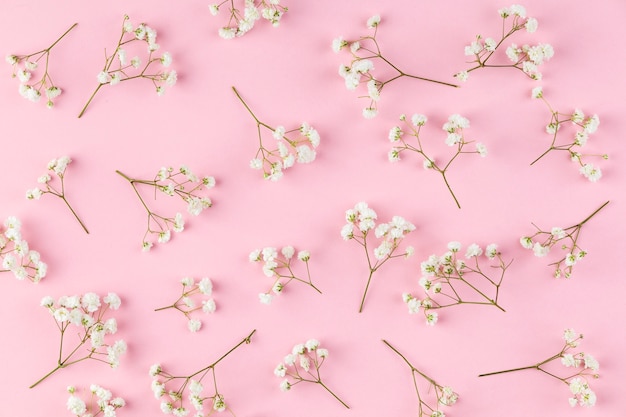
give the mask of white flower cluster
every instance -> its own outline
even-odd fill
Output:
[[[594,406],[596,402],[596,395],[591,389],[586,377],[598,378],[599,363],[593,356],[585,352],[570,353],[570,350],[578,347],[580,341],[584,336],[576,332],[573,329],[569,328],[564,331],[563,336],[565,341],[565,345],[560,355],[562,365],[568,368],[576,368],[580,370],[574,375],[564,379],[568,383],[572,397],[569,398],[569,403],[573,408],[577,405],[588,407]]]
[[[432,255],[421,263],[421,276],[419,283],[425,294],[425,298],[421,299],[407,292],[402,295],[403,301],[407,305],[409,314],[416,314],[422,311],[428,325],[434,325],[438,320],[438,313],[433,310],[464,304],[492,305],[502,309],[497,303],[501,283],[508,265],[504,263],[497,245],[493,244],[487,245],[484,251],[479,245],[472,243],[466,248],[465,260],[460,258],[459,254],[462,248],[461,243],[453,241],[448,243],[448,250],[442,256]],[[483,254],[490,261],[498,260],[498,265],[489,264],[489,269],[499,269],[500,277],[491,279],[480,266],[479,261]],[[493,292],[493,296],[486,295],[489,292]],[[439,300],[434,300],[440,293]]]
[[[257,21],[262,18],[271,23],[273,27],[279,26],[281,18],[288,10],[288,8],[280,4],[280,0],[244,0],[244,6],[243,13],[234,6],[234,1],[230,1],[229,14],[229,22],[227,26],[221,27],[218,31],[219,36],[224,39],[231,39],[242,36],[251,30]],[[214,3],[209,5],[210,13],[214,16],[218,15],[221,9],[228,0],[225,0],[218,4]]]
[[[524,30],[529,33],[534,33],[538,27],[537,19],[527,16],[525,8],[520,5],[514,5],[497,11],[503,20],[503,32],[499,41],[489,37],[485,38],[480,35],[469,45],[465,46],[465,55],[474,58],[472,62],[476,64],[474,67],[460,72],[454,75],[461,81],[467,81],[470,72],[480,68],[511,67],[520,70],[533,80],[540,80],[542,76],[537,67],[554,56],[553,46],[547,44],[527,45],[519,46],[512,42],[506,49],[506,54],[512,64],[508,65],[496,64],[489,64],[488,62],[505,40],[518,31]],[[508,31],[504,31],[507,21],[511,21]]]
[[[264,275],[274,280],[270,290],[259,294],[259,299],[262,304],[270,304],[275,296],[281,294],[286,286],[293,280],[301,282],[310,286],[317,291],[320,292],[314,285],[311,280],[309,267],[308,263],[311,257],[309,250],[298,251],[297,256],[293,246],[285,246],[279,251],[274,247],[266,247],[261,250],[257,249],[251,252],[249,256],[250,262],[262,262]],[[297,259],[305,264],[307,276],[306,278],[301,278],[296,275],[293,269],[292,260]]]
[[[68,386],[67,390],[70,395],[67,401],[67,408],[72,414],[81,417],[92,417],[101,413],[106,417],[116,417],[118,408],[119,409],[127,405],[124,399],[120,397],[113,397],[111,391],[93,383],[90,387],[91,397],[90,401],[86,402],[76,395],[77,389],[73,386]]]
[[[202,322],[198,319],[191,317],[191,313],[200,310],[207,314],[213,314],[216,310],[216,305],[215,301],[212,297],[213,291],[213,283],[208,277],[204,277],[197,282],[191,277],[186,277],[181,280],[182,288],[182,292],[178,299],[171,305],[156,309],[156,311],[160,311],[168,309],[174,309],[183,313],[188,320],[188,329],[192,332],[198,332],[202,326]]]
[[[0,256],[1,268],[0,272],[11,271],[18,280],[23,280],[27,278],[36,283],[45,277],[47,272],[47,264],[41,261],[39,252],[30,249],[27,241],[23,239],[21,232],[21,222],[15,216],[10,216],[4,221],[5,230],[0,229]]]

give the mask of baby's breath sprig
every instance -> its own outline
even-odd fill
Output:
[[[555,266],[554,277],[558,278],[561,277],[570,278],[575,264],[587,255],[587,252],[582,249],[578,244],[579,236],[583,226],[609,203],[608,200],[582,221],[566,228],[554,227],[549,231],[543,230],[533,223],[532,224],[537,230],[533,235],[520,237],[520,243],[524,248],[532,250],[536,257],[546,257],[553,247],[558,245],[562,250],[566,252],[565,256],[548,265]]]
[[[68,201],[65,194],[65,185],[64,181],[66,168],[73,161],[67,156],[63,156],[59,158],[51,160],[48,164],[47,167],[50,172],[58,177],[60,181],[60,189],[56,189],[51,183],[53,180],[50,174],[46,173],[38,178],[38,182],[41,184],[45,184],[45,190],[37,188],[27,190],[26,194],[26,198],[32,200],[39,200],[43,194],[49,194],[60,198],[67,206],[86,233],[89,234],[88,230],[83,222],[72,207]]]
[[[86,402],[76,394],[78,389],[74,386],[68,386],[67,390],[70,395],[66,403],[69,411],[73,414],[79,417],[96,417],[102,414],[105,417],[117,417],[117,410],[127,405],[125,401],[122,397],[113,397],[112,392],[104,387],[95,384],[91,384],[90,389],[91,396],[90,400]]]
[[[242,36],[251,30],[259,19],[262,18],[270,22],[274,28],[279,26],[281,18],[288,10],[288,8],[280,4],[280,0],[245,0],[243,12],[235,5],[235,0],[224,0],[219,3],[214,3],[209,5],[210,13],[214,16],[218,15],[221,8],[228,8],[229,12],[229,19],[227,24],[218,30],[219,36],[224,39],[231,39]]]
[[[105,48],[105,63],[101,72],[97,74],[98,85],[77,117],[82,117],[88,107],[101,88],[106,85],[114,86],[122,82],[137,79],[146,79],[152,82],[159,97],[165,93],[165,86],[174,86],[177,80],[177,74],[175,70],[166,70],[172,64],[172,57],[170,53],[166,52],[159,57],[154,56],[159,47],[156,41],[157,31],[144,23],[134,27],[131,22],[129,16],[125,15],[123,20],[122,31],[116,47],[112,54],[108,55]],[[137,42],[147,44],[147,57],[142,69],[142,61],[137,55],[128,61],[126,46]],[[160,65],[159,69],[155,69],[155,65]]]
[[[591,182],[596,182],[601,178],[602,174],[600,168],[590,163],[585,163],[582,157],[593,156],[600,157],[604,159],[609,159],[607,154],[598,155],[596,154],[582,154],[578,149],[585,146],[590,135],[596,132],[600,122],[599,118],[596,114],[586,117],[582,110],[576,109],[571,113],[561,113],[555,110],[546,99],[543,92],[542,87],[537,87],[532,90],[532,98],[541,99],[547,106],[551,114],[551,118],[550,122],[546,127],[546,133],[552,135],[552,140],[549,148],[530,164],[533,165],[549,153],[553,151],[564,151],[568,153],[571,160],[580,166],[579,172]],[[558,133],[562,126],[570,123],[580,129],[575,132],[573,141],[567,143],[557,144]]]
[[[182,199],[187,205],[187,209],[190,214],[197,216],[204,210],[212,206],[212,200],[207,196],[202,195],[203,188],[210,189],[215,186],[215,179],[210,176],[199,178],[187,167],[183,165],[177,170],[171,167],[162,167],[153,180],[136,179],[132,178],[118,170],[115,171],[130,183],[147,213],[148,224],[142,240],[142,247],[144,251],[149,251],[154,243],[146,238],[151,235],[156,235],[158,243],[167,243],[171,237],[171,231],[180,232],[184,230],[184,220],[182,214],[178,213],[173,217],[166,217],[158,214],[150,209],[138,190],[136,185],[143,185],[153,188],[155,200],[158,191],[170,197],[176,196]]]
[[[389,140],[394,144],[388,155],[389,162],[394,162],[399,161],[402,153],[406,151],[412,151],[424,157],[423,164],[424,169],[432,170],[441,174],[446,185],[458,208],[461,208],[460,204],[449,183],[446,173],[451,165],[460,154],[477,154],[483,157],[487,156],[487,150],[484,144],[477,142],[474,150],[467,150],[466,146],[474,142],[465,140],[464,129],[469,128],[469,120],[457,114],[451,115],[441,129],[447,132],[446,145],[455,149],[455,152],[447,162],[437,162],[433,156],[429,156],[424,149],[420,135],[420,131],[427,121],[427,116],[420,114],[414,114],[411,118],[411,122],[408,121],[406,115],[402,114],[399,119],[407,126],[409,136],[415,137],[417,141],[417,146],[410,144],[403,138],[405,131],[399,126],[392,127],[389,133]]]
[[[520,5],[515,5],[498,10],[499,15],[503,19],[501,35],[498,41],[490,37],[484,38],[479,34],[471,44],[465,47],[465,55],[475,59],[470,62],[476,65],[454,75],[458,80],[467,81],[470,72],[483,68],[513,68],[521,71],[531,79],[540,80],[543,76],[538,70],[538,66],[553,57],[554,51],[550,44],[538,44],[534,46],[526,45],[519,47],[513,42],[507,47],[506,54],[512,64],[492,64],[488,62],[507,39],[517,32],[525,29],[529,33],[534,33],[538,27],[538,23],[535,18],[527,17],[525,8]],[[507,30],[507,22],[511,23]]]
[[[287,131],[284,126],[273,127],[259,119],[243,99],[235,87],[232,87],[234,93],[256,122],[259,146],[255,156],[250,162],[250,168],[262,170],[265,179],[276,181],[282,178],[284,169],[292,167],[295,162],[302,163],[312,163],[316,157],[316,149],[320,142],[320,137],[317,131],[304,121],[300,126]],[[261,127],[272,133],[273,138],[271,142],[276,146],[264,144]]]
[[[62,92],[61,88],[55,85],[49,72],[49,65],[50,53],[53,47],[57,45],[69,32],[79,24],[75,23],[70,27],[53,43],[47,48],[30,54],[22,55],[9,54],[6,58],[6,62],[13,66],[13,70],[12,77],[16,77],[20,80],[19,92],[21,96],[33,102],[39,101],[43,92],[46,96],[47,100],[46,104],[48,108],[52,108],[54,104],[53,100],[59,96]],[[44,60],[44,72],[41,78],[37,81],[33,82],[32,76],[34,71],[38,69],[41,60]],[[19,66],[23,63],[23,67]]]
[[[169,309],[173,309],[181,312],[188,320],[188,329],[192,332],[196,332],[201,329],[202,323],[199,319],[195,319],[191,317],[191,313],[200,310],[207,314],[214,313],[216,309],[216,305],[214,300],[211,296],[213,291],[213,285],[211,280],[207,276],[196,282],[192,277],[186,277],[181,280],[182,288],[182,292],[178,299],[173,304],[155,309],[155,311],[161,311]],[[199,306],[194,299],[198,295],[202,295],[208,298],[202,300]]]
[[[451,387],[441,385],[433,379],[418,369],[398,350],[387,341],[383,340],[381,341],[402,358],[410,368],[417,397],[419,402],[418,413],[418,417],[444,417],[444,412],[439,410],[441,405],[452,406],[458,399],[458,395]],[[429,384],[426,393],[435,393],[435,402],[427,402],[428,398],[420,392],[418,381],[418,376]]]
[[[341,64],[339,70],[339,75],[344,78],[346,89],[353,91],[362,83],[366,83],[368,94],[361,97],[369,99],[370,103],[363,111],[363,116],[367,119],[374,118],[378,113],[378,104],[382,90],[387,85],[394,81],[404,77],[457,88],[458,85],[410,74],[402,70],[383,55],[381,48],[377,39],[377,32],[382,18],[377,14],[368,19],[367,28],[373,30],[373,34],[359,37],[357,41],[348,41],[340,37],[334,39],[331,46],[334,52],[338,53],[343,49],[349,49],[352,59],[349,65]],[[377,78],[371,73],[374,69],[374,61],[381,62],[396,72],[397,74],[385,80]]]
[[[47,264],[41,261],[39,252],[30,249],[27,241],[22,238],[21,229],[21,222],[15,216],[10,216],[4,221],[5,229],[0,228],[0,272],[12,272],[16,278],[21,281],[27,278],[36,284],[43,279],[47,272]]]
[[[438,315],[434,310],[463,304],[486,305],[494,306],[502,311],[506,311],[497,303],[505,273],[512,261],[505,263],[496,244],[490,244],[485,248],[484,255],[490,261],[497,261],[497,265],[489,265],[489,269],[498,269],[497,277],[490,277],[485,268],[480,266],[479,259],[483,253],[483,249],[475,243],[468,246],[465,256],[467,262],[459,257],[461,243],[453,241],[448,244],[448,251],[441,256],[432,255],[426,260],[421,263],[422,278],[418,281],[426,294],[424,299],[420,299],[408,293],[403,293],[403,301],[407,304],[410,315],[420,312],[420,306],[428,324],[433,325],[438,321]]]
[[[176,416],[184,416],[189,413],[192,406],[196,411],[198,415],[208,416],[216,412],[228,411],[231,415],[236,416],[230,407],[226,404],[224,395],[218,389],[215,367],[240,346],[251,343],[251,339],[256,330],[253,330],[249,335],[211,364],[187,376],[176,376],[164,370],[160,364],[153,364],[148,372],[153,379],[151,385],[153,393],[156,399],[161,401],[161,411],[165,414],[172,414]],[[214,389],[212,394],[203,392],[205,388],[201,381],[209,374]],[[204,408],[209,403],[213,406],[205,413]]]
[[[588,407],[594,406],[596,402],[596,395],[589,387],[588,377],[594,378],[599,378],[599,362],[591,355],[583,351],[572,353],[571,351],[579,345],[579,341],[583,339],[583,335],[576,332],[572,329],[565,329],[563,336],[565,341],[564,345],[559,352],[546,359],[532,365],[510,369],[487,373],[478,376],[481,377],[526,370],[535,369],[568,385],[572,396],[568,399],[570,406],[574,407],[577,405]],[[551,370],[546,368],[548,364],[559,359],[561,364],[567,368],[574,368],[576,371],[572,374],[565,376],[560,376],[556,374]]]

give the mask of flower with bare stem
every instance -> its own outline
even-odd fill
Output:
[[[487,373],[478,376],[481,377],[533,369],[537,370],[566,384],[569,388],[572,395],[568,400],[570,405],[574,407],[578,405],[585,407],[590,407],[595,405],[596,401],[596,394],[590,389],[588,378],[599,378],[599,363],[593,356],[588,353],[582,351],[578,352],[572,352],[578,345],[583,336],[572,329],[565,329],[563,336],[565,342],[560,351],[544,360],[528,366]],[[549,367],[550,362],[558,361],[567,368],[574,368],[574,372],[562,377]]]
[[[188,320],[188,329],[192,332],[196,332],[201,329],[202,323],[200,320],[191,317],[191,313],[200,310],[207,314],[215,313],[216,307],[215,301],[212,297],[213,287],[212,281],[206,276],[197,282],[191,277],[186,277],[181,280],[182,288],[182,292],[178,299],[172,304],[164,307],[158,308],[154,311],[161,311],[169,309],[173,309],[181,312]],[[199,305],[197,304],[198,298],[202,298]]]
[[[556,226],[549,230],[543,230],[533,223],[532,224],[537,230],[533,235],[520,237],[520,243],[524,248],[532,250],[536,257],[546,257],[553,247],[558,245],[562,250],[566,252],[565,256],[548,265],[556,267],[553,276],[557,278],[561,277],[570,278],[575,264],[587,255],[587,252],[580,247],[578,243],[580,233],[583,226],[610,202],[607,201],[582,221],[569,227],[563,228]]]
[[[17,279],[21,281],[27,278],[36,284],[43,279],[47,272],[47,265],[41,261],[39,252],[30,249],[27,241],[23,239],[21,232],[21,223],[15,216],[10,216],[4,221],[5,229],[0,228],[0,272],[12,272]]]
[[[227,24],[218,30],[219,36],[224,39],[231,39],[242,36],[251,30],[257,21],[262,18],[271,23],[273,27],[278,27],[282,17],[288,10],[288,8],[280,4],[280,0],[238,0],[244,4],[243,13],[235,4],[236,0],[224,0],[219,3],[213,3],[209,5],[210,13],[214,16],[218,15],[221,8],[228,8],[229,14],[229,19]]]
[[[160,364],[153,364],[148,372],[153,379],[151,385],[153,393],[156,399],[161,401],[160,410],[165,414],[172,414],[176,416],[186,416],[193,408],[199,416],[208,416],[216,412],[228,411],[231,415],[235,415],[227,403],[223,394],[218,389],[217,379],[215,370],[217,365],[234,351],[242,345],[251,343],[251,339],[256,330],[253,330],[250,334],[214,362],[207,366],[187,376],[176,376],[164,370]],[[213,386],[212,394],[205,391],[203,380],[208,374]],[[211,407],[206,411],[205,406]]]
[[[122,397],[113,397],[112,392],[105,388],[96,384],[91,384],[89,390],[91,394],[90,400],[86,402],[76,394],[78,389],[74,386],[68,386],[67,390],[70,395],[66,403],[69,411],[73,414],[79,417],[96,417],[101,414],[105,417],[117,417],[117,410],[127,405],[125,401]]]
[[[444,417],[444,412],[440,410],[440,405],[451,406],[458,400],[458,395],[451,387],[441,385],[433,379],[418,369],[399,351],[386,340],[381,341],[402,358],[410,368],[417,397],[419,402],[418,413],[418,417]],[[420,392],[420,385],[418,382],[418,377],[424,380],[428,383],[427,390]],[[425,394],[434,393],[435,397],[434,401],[428,399]]]
[[[13,71],[12,76],[18,78],[20,82],[19,91],[21,96],[33,102],[38,102],[44,93],[48,101],[46,103],[48,108],[52,108],[54,104],[53,100],[62,94],[62,90],[53,81],[49,71],[49,62],[51,50],[73,29],[78,25],[75,23],[69,28],[62,35],[47,48],[30,54],[22,55],[11,54],[6,57],[6,62],[13,66]],[[43,63],[44,72],[40,79],[36,81],[32,78],[34,73],[40,66],[42,59]]]

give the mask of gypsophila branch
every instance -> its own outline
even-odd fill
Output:
[[[558,278],[562,276],[566,278],[570,278],[575,264],[587,255],[587,252],[580,247],[578,243],[580,233],[583,226],[609,203],[608,200],[581,222],[565,228],[557,227],[553,227],[550,231],[541,229],[533,223],[533,225],[537,230],[533,235],[520,237],[520,243],[524,248],[532,250],[536,257],[545,257],[554,246],[560,247],[566,254],[566,255],[548,266],[555,266],[554,277]]]
[[[418,409],[418,417],[444,417],[444,413],[440,409],[440,405],[452,406],[458,399],[458,395],[451,387],[438,384],[434,379],[428,376],[418,369],[399,351],[386,340],[382,340],[384,344],[394,351],[398,355],[399,355],[410,368],[417,397],[419,402]],[[420,392],[419,386],[417,378],[418,376],[427,382],[428,386],[426,390],[426,394],[431,393],[435,393],[435,401],[426,402],[425,395]]]
[[[316,157],[316,149],[320,142],[320,137],[317,131],[305,121],[299,127],[287,130],[281,125],[273,127],[259,119],[244,100],[236,88],[232,87],[233,92],[255,121],[259,145],[255,156],[250,162],[251,168],[263,171],[263,178],[273,181],[279,180],[283,175],[283,170],[291,167],[296,163],[312,163]],[[271,132],[272,137],[270,146],[263,142],[263,132]]]
[[[157,243],[167,243],[171,238],[171,231],[183,232],[185,223],[181,212],[177,213],[174,217],[165,217],[151,210],[139,191],[137,186],[152,187],[155,200],[158,193],[171,197],[175,196],[186,202],[188,212],[196,217],[204,210],[212,206],[212,200],[202,192],[215,187],[215,178],[210,176],[198,177],[187,167],[183,165],[177,171],[172,167],[162,167],[152,180],[132,178],[118,170],[115,171],[130,183],[133,189],[147,213],[147,228],[142,240],[142,247],[144,251],[148,251],[152,248],[153,242],[147,238],[155,235]]]
[[[79,417],[96,417],[101,414],[105,417],[117,417],[117,410],[127,405],[125,401],[122,397],[113,397],[111,391],[105,388],[95,384],[91,384],[89,390],[91,395],[90,400],[86,402],[76,394],[77,390],[75,386],[68,386],[67,390],[70,395],[66,404],[69,411],[73,414]]]
[[[263,262],[263,272],[265,276],[272,278],[274,282],[269,290],[259,294],[259,299],[262,304],[270,304],[275,295],[281,294],[286,286],[293,281],[300,282],[309,286],[321,294],[321,291],[312,283],[309,266],[309,261],[311,256],[309,251],[305,250],[297,252],[297,259],[305,264],[306,272],[306,278],[302,278],[296,275],[293,269],[294,265],[292,263],[296,257],[295,249],[291,246],[286,246],[281,249],[280,254],[275,247],[266,247],[261,250],[258,249],[251,252],[249,256],[250,262]]]
[[[155,311],[161,311],[171,309],[181,312],[188,320],[188,329],[192,332],[196,332],[200,330],[202,323],[199,319],[192,318],[191,313],[200,310],[207,314],[211,314],[215,312],[216,308],[216,303],[212,297],[213,287],[212,281],[207,276],[196,282],[192,277],[186,277],[181,280],[182,288],[182,293],[173,304],[155,309]],[[197,303],[199,297],[200,304]]]
[[[453,75],[461,81],[467,81],[470,72],[484,68],[513,68],[522,72],[531,79],[540,80],[542,76],[537,67],[552,58],[555,52],[550,44],[525,45],[518,47],[515,43],[511,43],[506,49],[506,54],[511,63],[507,64],[494,64],[489,61],[507,40],[517,32],[524,30],[529,33],[534,33],[539,25],[535,18],[527,17],[525,7],[518,5],[514,5],[497,11],[502,19],[502,29],[500,37],[497,41],[493,38],[485,38],[481,35],[477,35],[475,40],[469,45],[465,47],[465,55],[473,58],[472,67]]]
[[[572,407],[579,405],[586,407],[594,406],[596,402],[596,395],[589,387],[588,377],[595,378],[599,378],[599,363],[594,357],[587,353],[582,351],[578,352],[571,352],[574,348],[578,347],[580,341],[584,335],[576,333],[573,329],[565,329],[563,337],[565,341],[564,345],[559,352],[546,359],[531,365],[482,374],[478,375],[481,377],[533,369],[537,370],[558,380],[568,385],[572,396],[568,399],[569,403]],[[560,376],[545,368],[548,364],[559,359],[561,364],[567,368],[574,368],[574,373],[569,372],[567,376]]]
[[[355,41],[348,41],[340,37],[334,39],[331,46],[334,52],[338,53],[344,49],[350,50],[351,60],[349,65],[340,64],[339,75],[344,79],[346,88],[352,91],[356,90],[360,84],[367,84],[367,95],[362,97],[369,100],[369,105],[363,109],[363,116],[368,119],[374,118],[378,112],[378,104],[382,90],[387,85],[394,81],[404,77],[457,88],[457,85],[445,82],[410,74],[402,70],[383,55],[381,48],[376,38],[381,19],[378,14],[367,20],[367,28],[374,31],[372,35],[362,36]],[[384,80],[376,77],[373,73],[375,62],[381,62],[397,73],[393,76]]]
[[[317,384],[321,386],[346,408],[350,408],[347,404],[325,385],[321,378],[320,369],[329,354],[328,350],[320,347],[320,342],[315,339],[310,339],[306,343],[298,344],[293,347],[292,352],[284,357],[283,361],[278,364],[274,371],[274,375],[283,379],[279,386],[282,392],[289,391],[295,385],[306,382]]]
[[[358,312],[362,312],[369,287],[374,274],[379,268],[391,259],[401,257],[409,258],[414,252],[414,248],[410,246],[406,248],[404,253],[398,254],[396,252],[405,236],[415,229],[414,225],[399,216],[394,216],[390,222],[376,225],[377,213],[364,202],[356,203],[355,208],[345,211],[345,217],[346,223],[341,230],[341,235],[344,240],[353,240],[364,248],[369,270],[369,274]],[[375,248],[370,256],[370,249],[372,245],[370,241],[372,229],[376,239],[380,239],[379,245]]]
[[[27,241],[22,238],[21,229],[21,223],[15,216],[10,216],[4,221],[5,230],[0,229],[0,255],[1,267],[0,272],[12,272],[17,279],[21,281],[27,278],[36,284],[43,279],[47,272],[47,264],[41,261],[39,252],[30,249]]]
[[[224,0],[219,3],[213,3],[209,5],[210,12],[213,16],[217,16],[223,8],[227,8],[229,13],[229,18],[227,24],[218,30],[219,36],[224,39],[231,39],[242,36],[251,30],[257,21],[262,18],[271,23],[273,27],[278,27],[282,16],[288,11],[287,7],[281,5],[279,0],[239,0],[238,2],[244,3],[243,13],[235,4],[235,0]]]
[[[200,415],[209,415],[215,412],[227,411],[234,416],[233,410],[226,404],[224,395],[219,391],[215,371],[216,366],[240,346],[251,343],[251,339],[256,330],[253,330],[249,335],[211,364],[187,376],[176,376],[164,370],[159,363],[151,366],[149,373],[152,378],[152,390],[156,399],[161,401],[161,411],[165,414],[173,414],[177,416],[184,416],[193,408]],[[202,380],[210,374],[213,387],[213,393],[206,393]],[[207,403],[211,403],[211,408],[204,414]]]
[[[54,104],[53,100],[59,96],[62,92],[61,88],[55,85],[49,72],[49,65],[50,53],[53,47],[59,43],[67,34],[77,26],[75,22],[71,27],[64,32],[54,43],[47,48],[27,55],[19,55],[11,54],[6,56],[6,62],[13,67],[12,77],[16,77],[20,80],[19,92],[21,96],[33,102],[39,101],[42,95],[42,93],[46,95],[48,108],[52,108]],[[32,77],[34,72],[39,68],[43,59],[44,73],[37,82]]]
[[[130,20],[129,16],[125,15],[123,21],[121,34],[113,53],[109,55],[105,49],[105,62],[103,68],[97,75],[98,85],[77,117],[82,117],[86,110],[102,87],[107,86],[114,86],[122,82],[138,79],[147,79],[154,85],[157,95],[162,96],[165,92],[165,87],[175,85],[177,78],[176,70],[168,70],[172,62],[172,57],[170,53],[166,52],[157,57],[154,53],[161,47],[156,42],[157,31],[144,23],[134,27]],[[128,46],[137,43],[145,43],[148,52],[143,65],[140,57],[136,56],[129,60],[127,56]]]

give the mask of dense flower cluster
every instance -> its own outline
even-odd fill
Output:
[[[262,262],[264,275],[274,280],[270,290],[259,294],[259,299],[262,304],[270,304],[275,295],[281,294],[286,286],[291,282],[295,280],[308,285],[320,293],[322,292],[312,283],[310,274],[309,263],[311,256],[308,250],[298,251],[297,256],[293,246],[285,246],[279,251],[273,247],[266,247],[261,250],[258,249],[251,252],[248,259],[252,262]],[[305,264],[306,268],[306,278],[300,278],[294,272],[292,263],[296,258]]]
[[[529,33],[534,33],[538,27],[537,19],[527,16],[525,8],[520,5],[514,5],[498,10],[499,15],[503,19],[502,30],[499,41],[489,37],[485,38],[481,35],[477,35],[475,40],[469,45],[465,47],[465,56],[472,57],[474,66],[455,75],[460,81],[467,81],[470,72],[482,68],[499,68],[506,67],[518,69],[532,79],[539,80],[543,77],[537,67],[554,56],[554,51],[551,45],[542,43],[535,45],[524,44],[520,46],[512,42],[506,49],[506,54],[511,64],[493,64],[488,62],[508,38],[517,32],[524,30]],[[509,25],[507,30],[507,21]]]
[[[221,27],[218,31],[219,36],[224,39],[231,39],[242,36],[251,30],[257,21],[262,18],[271,23],[273,27],[279,26],[282,17],[288,10],[288,8],[280,4],[280,0],[243,0],[244,5],[243,12],[235,6],[235,0],[224,0],[220,3],[213,3],[209,5],[210,13],[214,16],[218,15],[221,8],[228,8],[229,12],[229,19],[227,25]]]
[[[124,399],[120,397],[113,397],[111,391],[93,383],[90,387],[91,400],[86,402],[76,394],[77,390],[73,385],[66,388],[70,395],[67,401],[67,409],[73,414],[80,417],[95,417],[101,414],[105,417],[116,417],[118,408],[119,409],[127,405]]]
[[[215,313],[216,307],[215,301],[212,297],[213,289],[213,283],[208,277],[204,277],[197,282],[191,277],[186,277],[181,280],[182,288],[182,292],[178,299],[173,304],[156,309],[155,311],[160,311],[168,309],[174,309],[181,312],[188,320],[188,329],[192,332],[196,332],[200,330],[202,323],[199,319],[191,318],[191,313],[200,310],[207,314]],[[197,300],[199,298],[202,300]]]
[[[41,261],[39,252],[30,249],[28,242],[22,237],[21,230],[21,222],[15,216],[9,216],[4,223],[5,229],[0,228],[0,257],[1,267],[0,272],[12,272],[18,280],[23,280],[27,278],[36,283],[45,277],[47,272],[47,264]]]
[[[142,247],[144,251],[148,251],[153,247],[153,242],[148,240],[148,236],[156,236],[157,243],[167,243],[171,238],[171,231],[183,232],[185,223],[182,213],[176,213],[174,217],[166,217],[158,214],[151,210],[137,189],[137,185],[152,187],[155,195],[159,193],[170,197],[177,196],[187,204],[187,211],[194,216],[198,216],[204,210],[212,206],[212,201],[208,196],[204,195],[203,191],[213,188],[216,180],[211,176],[198,177],[187,166],[183,165],[177,171],[172,167],[162,167],[158,172],[153,180],[134,179],[119,171],[115,171],[130,183],[147,212],[148,220],[148,225],[142,240]]]

